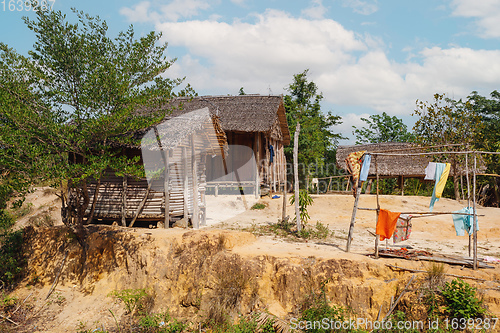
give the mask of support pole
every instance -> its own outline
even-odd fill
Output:
[[[121,225],[125,227],[126,225],[126,211],[127,199],[126,201],[127,195],[127,190],[128,184],[127,176],[125,175],[123,176],[122,191],[122,200]]]
[[[294,136],[294,150],[293,154],[294,168],[294,179],[295,183],[294,187],[295,197],[295,211],[297,227],[297,231],[300,232],[301,230],[300,212],[299,207],[299,188],[298,165],[298,147],[299,143],[298,142],[300,130],[300,124],[301,123],[297,122],[296,128]]]
[[[148,198],[151,188],[153,182],[152,178],[149,182],[145,195],[138,208],[129,226],[129,227],[133,227],[134,224],[136,220],[140,214]]]
[[[91,209],[89,217],[86,222],[86,224],[91,224],[94,216],[99,191],[101,183],[101,178],[99,178],[97,183],[96,186],[93,198]]]
[[[198,183],[197,166],[196,154],[194,134],[193,133],[191,137],[192,155],[192,173],[193,195],[193,208],[192,223],[194,229],[199,229],[199,207],[198,203],[199,191]]]
[[[477,161],[476,154],[473,154],[474,159],[473,178],[473,270],[477,270],[478,266],[477,249],[477,223],[476,202],[476,173]]]
[[[188,204],[189,200],[188,183],[188,164],[186,147],[182,147],[182,159],[183,167],[182,165],[183,175],[183,214],[186,219],[189,217]]]
[[[285,221],[286,215],[287,196],[287,186],[286,171],[285,173],[285,177],[283,189],[283,198],[282,217],[282,221]],[[282,157],[285,159],[285,168],[286,166],[286,157]]]
[[[375,155],[375,160],[376,180],[376,200],[377,204],[376,215],[376,225],[378,224],[379,212],[380,212],[379,191],[379,175],[378,170],[377,155]],[[378,259],[379,257],[379,242],[380,236],[376,234],[375,237],[375,258]]]
[[[160,149],[164,166],[164,204],[165,208],[164,217],[164,228],[169,228],[170,216],[169,217],[170,209],[170,199],[169,176],[169,172],[168,151],[165,151],[162,145],[160,136],[156,126],[154,128],[155,136],[156,134],[157,143]]]
[[[260,133],[256,131],[255,138],[255,147],[254,151],[255,155],[255,176],[254,193],[255,199],[259,199],[259,183],[260,185],[259,176],[259,170],[260,166],[259,155],[259,151],[260,139],[259,141]]]
[[[467,207],[470,207],[470,188],[468,162],[468,155],[466,152],[465,156],[466,166],[466,172],[467,192]],[[468,241],[468,256],[471,257],[472,255],[471,250],[472,252],[472,235],[469,234]]]
[[[356,195],[353,210],[351,219],[350,224],[347,242],[346,248],[346,252],[350,252],[350,250],[354,228],[355,220],[357,212],[358,205],[360,193],[361,191],[361,185],[362,183],[360,177],[358,177],[358,181],[357,184],[353,184],[353,187],[357,185]],[[364,156],[363,156],[361,164],[363,164],[364,160]]]

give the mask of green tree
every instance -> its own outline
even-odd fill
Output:
[[[0,43],[0,165],[23,184],[35,184],[41,181],[49,181],[53,186],[61,188],[62,210],[62,220],[79,235],[83,234],[84,213],[89,203],[87,184],[91,179],[100,179],[106,169],[114,170],[118,175],[140,176],[144,171],[137,165],[138,157],[129,158],[120,154],[116,147],[138,144],[138,139],[131,134],[159,122],[165,115],[160,106],[176,94],[173,90],[181,84],[183,79],[168,79],[161,76],[174,62],[165,58],[166,44],[158,45],[161,35],[153,32],[136,40],[132,26],[113,39],[107,35],[108,26],[106,22],[73,9],[79,22],[71,24],[60,11],[46,12],[38,11],[35,20],[24,19],[28,27],[36,36],[37,40],[28,56],[23,56]],[[193,93],[189,86],[177,93],[183,95]],[[137,112],[147,108],[148,112]]]
[[[337,146],[338,140],[344,138],[339,134],[332,132],[332,126],[340,124],[341,117],[334,115],[330,112],[325,114],[321,110],[320,102],[323,98],[322,94],[318,92],[318,86],[307,78],[308,70],[306,70],[301,73],[294,75],[293,81],[286,90],[290,93],[284,96],[284,103],[286,111],[287,120],[291,136],[293,138],[297,122],[300,122],[301,126],[299,141],[299,154],[298,158],[301,170],[301,177],[316,175],[328,163],[327,158],[333,156],[330,152]],[[292,161],[294,144],[292,140],[291,144],[285,148],[285,153],[288,161]],[[309,168],[312,164],[316,168]]]
[[[468,146],[472,146],[481,139],[483,123],[479,115],[474,108],[471,102],[462,100],[456,101],[446,97],[444,94],[434,94],[434,101],[431,103],[417,100],[416,107],[413,114],[419,117],[413,128],[417,142],[427,145],[438,145],[461,144],[461,147],[447,147],[446,149],[450,150],[454,149],[461,150]],[[455,155],[445,156],[451,164],[451,173],[454,174],[454,185],[455,197],[458,201],[460,197],[459,188],[459,178],[457,173],[459,164],[462,160],[462,157]]]
[[[483,126],[482,128],[482,136],[475,143],[475,147],[480,150],[495,152],[500,152],[500,93],[495,90],[490,94],[490,98],[484,97],[480,95],[475,91],[472,92],[467,101],[481,118]],[[488,169],[488,173],[500,174],[500,160],[498,159],[498,155],[483,155],[482,157],[486,163]],[[500,179],[493,177],[489,177],[488,181],[490,185],[494,190],[495,199],[497,207],[500,203]]]
[[[391,116],[384,112],[380,115],[370,115],[369,118],[360,118],[366,123],[365,127],[359,128],[352,126],[354,130],[353,133],[356,137],[356,144],[388,142],[409,142],[414,141],[414,137],[412,133],[407,131],[407,127],[399,117]]]

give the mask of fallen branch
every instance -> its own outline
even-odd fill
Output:
[[[64,264],[69,253],[69,251],[66,251],[65,256],[63,260],[60,268],[54,282],[49,291],[45,299],[46,301],[54,290],[56,285],[57,285],[58,280],[63,268]]]
[[[17,326],[21,325],[20,324],[16,322],[15,322],[9,318],[4,316],[0,314],[0,317],[4,319],[5,320],[9,321],[11,323],[16,325]]]
[[[408,289],[408,288],[413,281],[415,277],[415,275],[412,275],[412,276],[408,282],[405,287],[402,291],[399,296],[396,300],[392,306],[389,310],[385,317],[384,317],[382,321],[385,321],[387,318],[392,312],[396,307],[402,297],[406,292]]]
[[[427,271],[423,270],[419,270],[406,268],[392,265],[388,264],[386,264],[386,266],[391,268],[401,270],[410,272],[415,273],[427,273]],[[481,281],[487,281],[484,279],[474,277],[459,275],[453,274],[443,273],[443,275],[460,278],[467,279],[469,279]]]

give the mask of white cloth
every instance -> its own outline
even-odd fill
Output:
[[[435,176],[436,164],[435,162],[429,162],[429,163],[425,170],[425,176],[424,180],[435,180]]]

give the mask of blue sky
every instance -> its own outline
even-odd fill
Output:
[[[301,1],[271,0],[265,1],[243,0],[152,0],[148,1],[118,0],[95,1],[55,0],[53,9],[65,12],[72,19],[71,6],[107,20],[111,36],[133,24],[138,36],[153,30],[163,33],[163,40],[169,43],[168,56],[178,60],[166,74],[170,77],[185,77],[200,95],[237,94],[241,86],[247,93],[274,94],[286,93],[285,88],[292,80],[294,74],[310,69],[309,76],[318,86],[324,97],[323,109],[342,116],[344,123],[336,129],[349,137],[353,125],[359,126],[363,124],[360,118],[383,112],[403,118],[409,126],[415,121],[411,116],[416,99],[430,100],[435,92],[444,93],[453,98],[465,98],[473,89],[484,95],[500,88],[500,0],[323,0]],[[29,50],[34,42],[33,36],[21,20],[22,15],[35,16],[30,11],[8,11],[9,0],[5,0],[5,11],[0,1],[0,40],[24,54]]]

